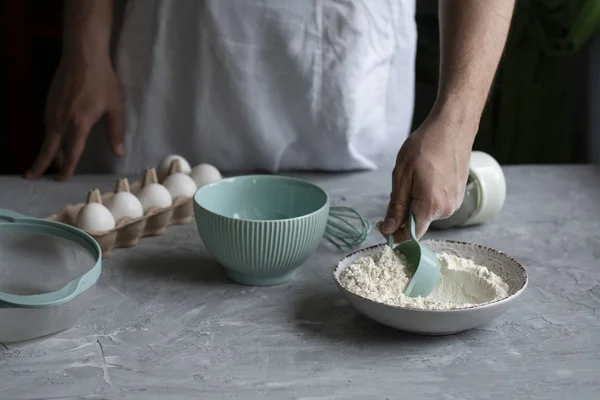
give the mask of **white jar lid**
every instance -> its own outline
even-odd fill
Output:
[[[486,153],[479,151],[473,151],[471,155],[470,166],[470,176],[475,181],[478,191],[477,200],[477,204],[474,211],[469,218],[462,226],[474,225],[484,223],[495,217],[501,210],[504,204],[506,196],[506,183],[504,174],[500,165],[493,157]]]

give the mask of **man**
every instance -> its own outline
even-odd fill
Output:
[[[157,163],[164,155],[176,152],[193,163],[208,162],[225,171],[323,170],[328,171],[375,169],[395,159],[390,202],[381,232],[402,236],[409,205],[415,213],[418,236],[423,235],[431,221],[450,216],[461,204],[468,172],[470,154],[479,121],[507,36],[515,0],[439,0],[441,52],[438,98],[426,121],[408,137],[413,108],[414,62],[416,43],[415,0],[129,0],[119,38],[115,73],[110,58],[110,40],[115,0],[65,0],[63,55],[48,97],[46,121],[48,133],[38,158],[25,176],[36,179],[55,161],[60,167],[59,179],[69,179],[78,164],[92,166],[99,172],[134,173]],[[91,127],[105,114],[110,149],[119,159],[111,158],[102,145],[89,143],[84,152]]]

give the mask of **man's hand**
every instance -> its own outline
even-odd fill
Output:
[[[473,133],[474,126],[453,122],[442,117],[429,117],[423,125],[410,135],[400,150],[392,176],[392,192],[387,214],[381,229],[384,235],[395,233],[396,243],[408,239],[408,229],[404,225],[408,217],[409,206],[415,214],[417,236],[421,237],[426,231],[432,221],[448,217],[454,213],[461,205],[468,176]]]
[[[64,0],[62,51],[61,61],[51,85],[47,100],[45,117],[46,129],[46,136],[39,154],[33,165],[24,175],[28,178],[39,178],[54,161],[60,170],[59,179],[64,180],[69,179],[73,173],[85,146],[88,135],[93,125],[106,113],[108,117],[108,136],[113,152],[118,155],[124,155],[123,136],[124,136],[123,107],[117,81],[110,60],[109,42],[113,16],[114,0]]]
[[[54,160],[60,171],[58,179],[65,180],[71,177],[83,151],[90,131],[94,124],[106,113],[108,125],[107,133],[110,146],[115,154],[119,156],[124,155],[124,136],[123,103],[119,92],[118,83],[109,59],[104,62],[93,65],[62,60],[52,82],[47,100],[45,117],[46,127],[46,136],[40,152],[34,164],[26,174],[27,178],[37,178],[45,172]]]
[[[440,76],[437,100],[430,115],[421,127],[410,136],[400,150],[393,175],[392,194],[386,218],[381,230],[384,235],[395,233],[398,241],[406,237],[405,232],[397,232],[407,219],[409,206],[414,211],[417,227],[416,232],[419,237],[423,235],[432,221],[448,217],[461,205],[468,176],[471,150],[485,103],[505,44],[514,6],[514,0],[483,1],[479,0],[439,0],[441,50],[440,55]]]

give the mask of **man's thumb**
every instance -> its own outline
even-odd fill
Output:
[[[107,132],[109,144],[113,152],[118,156],[125,156],[124,135],[125,126],[124,119],[124,113],[122,108],[118,108],[108,111],[107,116]]]
[[[407,218],[410,193],[406,188],[399,188],[399,190],[392,193],[385,218],[381,228],[381,230],[384,235],[388,235],[396,233],[404,223]]]

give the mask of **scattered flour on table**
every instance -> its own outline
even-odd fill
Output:
[[[403,290],[408,283],[412,275],[408,267],[406,259],[403,255],[395,253],[389,246],[385,246],[381,252],[373,256],[359,258],[344,270],[340,279],[341,283],[346,289],[355,294],[377,302],[395,306],[410,308],[436,310],[455,309],[489,302],[507,297],[509,288],[507,284],[497,275],[490,271],[484,266],[477,265],[473,261],[445,253],[437,254],[440,262],[440,275],[438,284],[432,293],[426,297],[411,298],[404,295]]]

